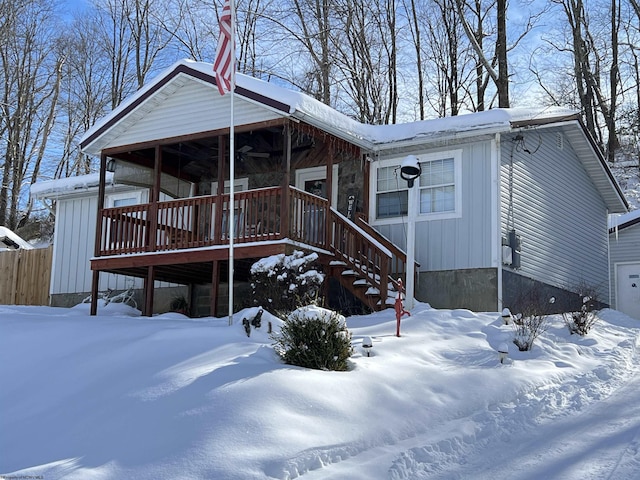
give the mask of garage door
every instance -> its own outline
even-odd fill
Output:
[[[617,304],[616,309],[634,318],[640,319],[640,261],[639,263],[621,264],[616,264],[616,294]]]

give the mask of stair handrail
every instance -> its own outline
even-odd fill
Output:
[[[332,226],[329,237],[329,248],[337,258],[346,264],[359,275],[364,276],[371,287],[376,288],[380,297],[380,301],[386,305],[389,287],[390,282],[395,289],[396,281],[390,275],[390,267],[393,256],[390,250],[375,238],[339,212],[333,208],[330,208],[330,220]]]
[[[356,215],[356,224],[368,233],[375,238],[382,244],[386,246],[391,252],[395,260],[396,267],[393,271],[398,275],[403,275],[406,273],[407,253],[392,242],[384,235],[377,230],[360,215]],[[414,263],[415,267],[421,266],[417,259]],[[415,268],[415,272],[419,269]]]

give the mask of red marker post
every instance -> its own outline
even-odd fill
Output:
[[[395,307],[397,324],[396,335],[398,337],[400,337],[400,325],[402,316],[404,315],[411,316],[410,312],[404,309],[402,297],[403,291],[403,283],[401,279],[398,279],[398,291],[395,302]]]

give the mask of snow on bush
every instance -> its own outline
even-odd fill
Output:
[[[271,312],[290,312],[299,306],[315,303],[319,295],[321,286],[324,280],[324,274],[319,271],[318,261],[318,255],[314,253],[306,254],[301,251],[295,251],[290,255],[280,254],[267,257],[253,264],[251,268],[251,285],[254,305],[266,305]]]
[[[347,328],[345,318],[339,313],[315,306],[306,306],[297,309],[287,316],[278,334],[272,335],[275,350],[285,363],[302,367],[321,370],[344,371],[348,369],[348,360],[353,352],[351,344],[351,335]]]

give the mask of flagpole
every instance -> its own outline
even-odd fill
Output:
[[[229,218],[229,271],[228,284],[229,302],[228,307],[229,325],[233,325],[233,313],[234,287],[233,283],[234,275],[234,253],[235,223],[235,141],[234,108],[235,86],[236,77],[235,72],[236,68],[235,53],[235,0],[229,0],[231,13],[231,58],[232,66],[231,70],[230,107],[230,158],[229,162],[230,168],[230,175]]]

